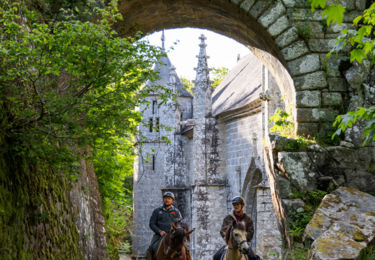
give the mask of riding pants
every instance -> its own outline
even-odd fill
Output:
[[[153,236],[149,247],[148,250],[151,254],[152,255],[154,256],[155,255],[157,251],[162,237],[158,234],[154,234]]]

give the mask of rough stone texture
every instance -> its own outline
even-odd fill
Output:
[[[299,108],[297,111],[297,121],[300,122],[330,122],[334,121],[335,118],[338,112],[334,110],[326,108],[315,108],[311,109],[305,108]]]
[[[104,219],[102,213],[102,204],[96,176],[92,165],[82,158],[80,165],[81,165],[81,173],[79,181],[73,184],[72,188],[69,192],[69,198],[75,212],[77,213],[76,218],[76,223],[80,238],[80,245],[84,258],[88,260],[95,259],[110,259],[106,250],[106,236],[104,226]]]
[[[321,89],[326,87],[327,83],[325,75],[323,71],[319,71],[315,72],[298,77],[295,78],[295,84],[296,90],[306,90]]]
[[[257,230],[262,231],[257,233],[257,239],[256,252],[264,259],[278,259],[278,255],[281,255],[281,250],[282,246],[280,237],[281,235],[278,226],[276,218],[274,212],[274,208],[272,204],[271,196],[271,192],[269,187],[260,185],[257,189],[257,219],[256,226]]]
[[[289,27],[289,22],[287,16],[283,15],[285,16],[283,16],[279,18],[267,29],[271,36],[275,37],[279,35],[281,33],[286,29]]]
[[[356,0],[355,2],[356,8],[360,10],[364,10],[366,7],[366,0]]]
[[[311,158],[307,154],[303,152],[279,152],[278,155],[279,168],[282,170],[283,174],[289,177],[291,184],[297,187],[302,190],[312,190],[316,189],[316,176],[317,174],[314,169],[310,169],[312,162]]]
[[[271,2],[269,1],[257,1],[252,7],[249,12],[249,13],[252,17],[257,18],[270,6]]]
[[[332,50],[332,49],[336,44],[336,39],[309,39],[308,44],[311,51],[319,53],[326,53]]]
[[[358,90],[363,82],[366,80],[370,71],[370,65],[369,61],[365,60],[362,64],[355,62],[353,66],[348,69],[345,73],[345,77],[351,88]]]
[[[344,0],[327,0],[327,5],[334,4],[339,4],[341,5],[345,8],[349,10],[351,10],[355,9],[355,0],[354,1]]]
[[[308,3],[306,1],[302,0],[283,0],[283,3],[288,7],[308,7]]]
[[[284,56],[284,57],[287,61],[295,59],[309,52],[309,50],[306,45],[304,41],[298,41],[281,50]]]
[[[296,210],[302,212],[304,211],[303,206],[304,208],[305,204],[302,199],[297,198],[295,199],[284,199],[282,200],[283,204],[288,212],[292,212]]]
[[[310,38],[323,39],[325,38],[325,31],[322,29],[324,28],[321,22],[317,22],[309,21],[303,20],[305,21],[293,21],[293,25],[297,28],[300,34],[307,40]]]
[[[321,21],[324,19],[322,15],[323,11],[321,10],[315,10],[314,14],[313,12],[312,14],[310,7],[306,8],[292,8],[288,9],[288,14],[291,20],[296,21],[307,21],[305,20],[312,21]]]
[[[290,27],[289,29],[284,32],[275,39],[276,44],[281,48],[282,48],[288,45],[297,39],[298,39],[298,32],[296,28],[294,27]]]
[[[326,71],[326,75],[329,77],[341,77],[341,73],[339,69],[340,63],[341,63],[341,59],[338,57],[334,56],[334,55],[329,58],[327,58],[325,54],[321,54],[321,61],[323,69]]]
[[[313,136],[318,132],[320,128],[318,123],[303,123],[298,122],[298,129],[297,133],[306,135]]]
[[[305,241],[309,242],[313,241],[309,255],[309,259],[357,259],[361,250],[367,246],[367,244],[373,240],[375,236],[375,197],[363,192],[350,188],[343,187],[336,190],[330,194],[325,196],[305,230],[304,237]]]
[[[300,107],[316,107],[320,106],[321,102],[321,95],[320,91],[316,90],[314,91],[309,91],[305,90],[307,91],[298,91],[297,94],[297,106]]]
[[[343,103],[343,99],[341,93],[335,92],[329,92],[327,93],[322,93],[322,97],[323,105],[326,106],[335,106],[342,105]]]
[[[346,83],[343,78],[328,78],[327,80],[330,92],[331,91],[344,92],[348,90]]]
[[[271,24],[276,21],[276,19],[280,17],[285,11],[286,10],[284,6],[281,2],[278,2],[273,5],[258,18],[259,23],[261,24],[265,27],[267,27]]]
[[[320,66],[319,55],[315,54],[311,54],[304,56],[295,60],[288,62],[288,67],[292,75],[297,76],[301,74],[303,74],[316,71],[320,69]]]
[[[255,0],[246,0],[242,2],[240,6],[241,10],[242,9],[246,12],[248,12],[252,6],[254,4]]]

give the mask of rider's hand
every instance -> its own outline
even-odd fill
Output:
[[[165,231],[161,231],[159,232],[160,236],[162,236],[166,234],[166,232]]]

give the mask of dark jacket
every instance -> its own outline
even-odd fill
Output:
[[[162,206],[157,208],[153,211],[153,212],[149,222],[149,227],[157,234],[159,234],[161,230],[162,231],[168,232],[173,222],[183,218],[182,217],[180,212],[176,207],[172,206],[169,210],[167,210]]]
[[[240,221],[244,222],[246,226],[246,230],[247,232],[246,237],[248,242],[250,242],[252,238],[254,233],[253,222],[250,216],[249,216],[245,213],[241,216]],[[225,241],[225,237],[226,233],[232,225],[234,220],[235,221],[236,221],[236,217],[235,217],[233,212],[232,212],[224,218],[222,226],[220,232],[220,234],[223,238]]]

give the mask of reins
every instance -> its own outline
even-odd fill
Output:
[[[230,229],[230,236],[233,246],[234,244],[237,248],[237,249],[240,253],[238,260],[241,260],[242,255],[245,255],[246,260],[247,259],[245,254],[241,251],[241,248],[242,244],[247,243],[247,240],[242,240],[241,242],[237,242],[234,238],[233,233],[233,225]],[[228,249],[235,250],[235,248],[228,247]]]

